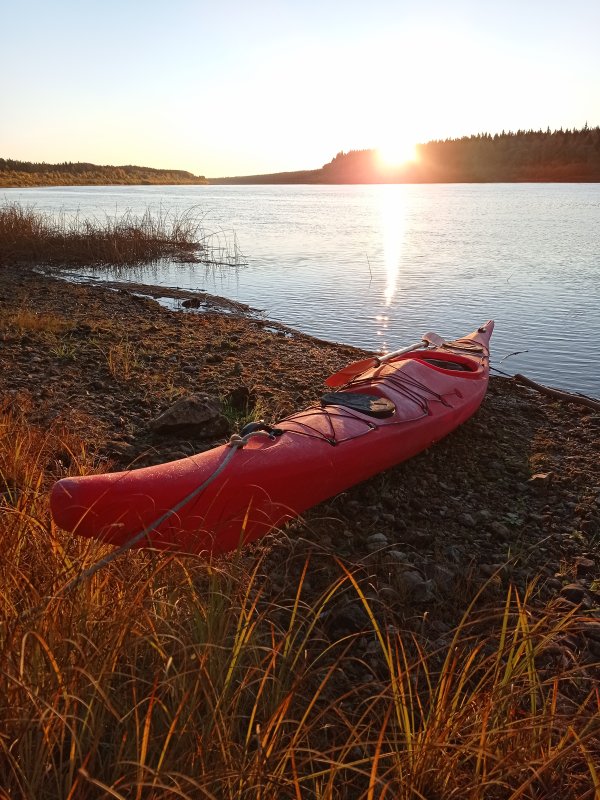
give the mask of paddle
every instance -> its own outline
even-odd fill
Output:
[[[325,381],[326,386],[337,387],[345,384],[368,369],[377,367],[389,360],[401,355],[421,348],[425,345],[432,344],[437,347],[441,346],[446,342],[439,335],[430,332],[423,335],[422,341],[396,351],[391,352],[381,356],[376,356],[352,363],[330,376]]]

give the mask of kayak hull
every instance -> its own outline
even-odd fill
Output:
[[[135,546],[208,554],[224,553],[259,538],[272,529],[324,500],[426,449],[472,416],[484,398],[488,381],[488,346],[494,323],[490,322],[472,334],[442,348],[415,351],[368,370],[339,392],[382,397],[393,403],[393,415],[380,419],[341,405],[314,406],[277,423],[276,435],[263,433],[250,436],[241,448],[240,441],[177,461],[131,471],[62,479],[53,486],[50,509],[59,528],[116,545],[128,545],[135,537]]]

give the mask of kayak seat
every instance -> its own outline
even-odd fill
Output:
[[[332,392],[324,394],[321,398],[321,404],[323,407],[332,405],[349,408],[375,418],[387,418],[392,416],[395,411],[395,406],[393,402],[386,398],[379,396],[359,393],[343,392]]]

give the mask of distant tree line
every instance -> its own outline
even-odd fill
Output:
[[[326,176],[337,179],[355,177],[362,179],[379,176],[382,181],[417,182],[464,182],[567,181],[571,182],[600,181],[600,127],[591,128],[586,125],[580,130],[521,130],[497,134],[481,133],[454,139],[436,140],[417,146],[418,161],[392,169],[380,163],[375,150],[363,150],[340,153],[322,169]]]
[[[129,165],[119,166],[103,166],[82,162],[64,162],[55,164],[28,162],[0,158],[0,186],[9,187],[21,187],[75,185],[125,185],[206,184],[205,176],[196,176],[189,172],[181,170],[169,170]]]
[[[351,183],[423,183],[448,182],[600,182],[600,127],[589,128],[587,124],[580,130],[521,130],[496,134],[484,133],[452,139],[435,140],[417,146],[417,161],[391,168],[383,163],[374,149],[342,151],[320,169],[314,170],[228,178],[210,179],[209,183],[261,183],[278,184],[293,183],[328,184]]]

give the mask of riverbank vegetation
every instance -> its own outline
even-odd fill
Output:
[[[382,163],[376,150],[358,150],[338,153],[332,161],[317,170],[228,178],[210,179],[209,183],[257,183],[276,184],[313,183],[317,184],[374,183],[533,182],[600,182],[600,127],[590,128],[586,125],[582,130],[532,131],[503,132],[499,134],[484,133],[452,139],[432,141],[416,146],[417,160],[394,168]]]
[[[102,166],[89,163],[73,162],[65,162],[58,164],[36,163],[0,158],[0,187],[22,188],[43,186],[116,185],[153,185],[206,184],[205,176],[197,176],[187,171],[149,168],[130,165],[118,166]]]
[[[83,265],[132,265],[153,262],[163,258],[212,264],[237,265],[241,257],[235,245],[235,238],[230,246],[225,235],[209,234],[202,229],[202,218],[192,210],[181,213],[157,213],[147,210],[141,217],[128,213],[102,219],[88,219],[62,213],[55,215],[16,203],[9,203],[0,207],[0,265],[9,263],[50,264],[66,266]]]
[[[600,704],[599,523],[598,414],[540,398],[505,379],[493,379],[481,411],[452,435],[416,458],[345,492],[252,547],[213,562],[191,555],[129,551],[85,579],[84,573],[112,549],[60,531],[49,516],[48,491],[57,478],[156,463],[198,453],[215,443],[197,434],[156,435],[151,423],[172,401],[199,391],[272,420],[314,401],[323,378],[362,353],[295,333],[291,337],[262,320],[232,315],[171,312],[145,297],[67,282],[5,263],[0,273],[0,694],[0,796],[31,800],[217,798],[221,800],[374,800],[460,797],[475,800],[595,800],[599,796]]]

